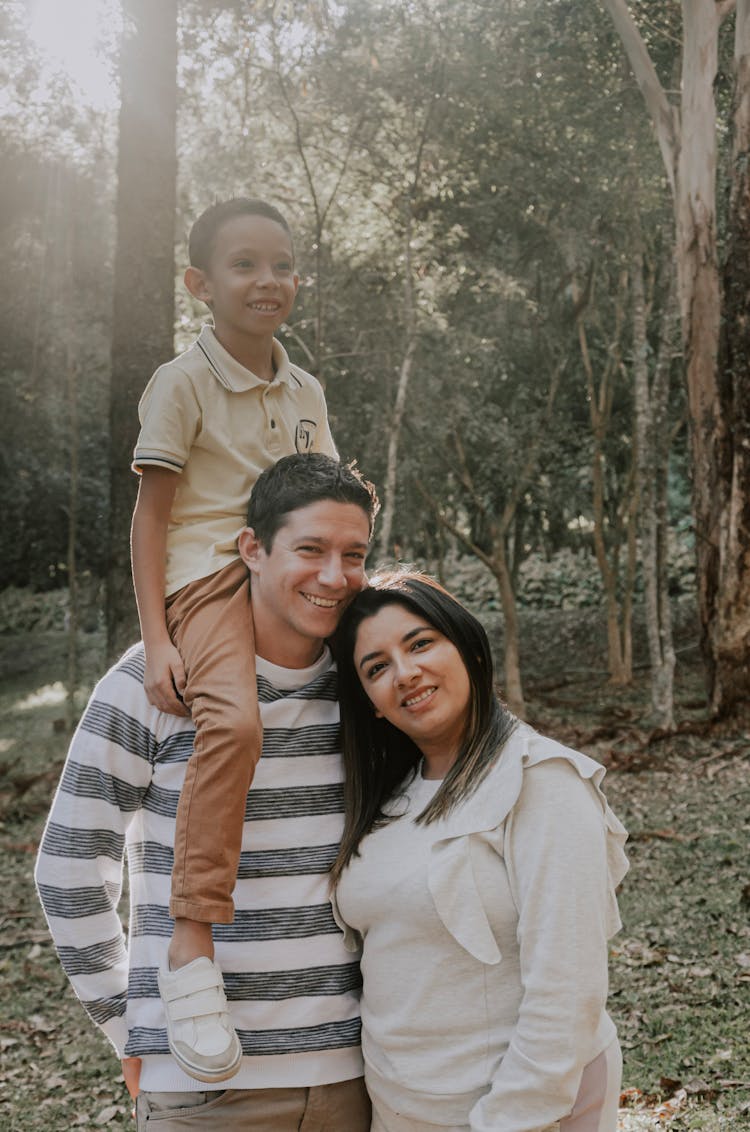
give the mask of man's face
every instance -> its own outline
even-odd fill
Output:
[[[240,552],[252,576],[252,603],[257,653],[265,659],[282,667],[299,668],[311,665],[321,653],[323,641],[334,632],[345,608],[366,583],[364,568],[369,544],[369,524],[367,514],[357,505],[324,499],[291,512],[276,534],[270,551],[266,551],[257,541],[249,528],[240,535]]]
[[[288,318],[295,299],[298,283],[290,237],[281,225],[266,217],[254,215],[239,215],[226,220],[217,231],[208,269],[203,273],[191,267],[193,285],[188,284],[192,292],[210,306],[218,335],[268,337]]]

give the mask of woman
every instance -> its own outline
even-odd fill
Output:
[[[496,699],[488,638],[478,621],[434,581],[419,573],[403,571],[379,576],[351,603],[337,638],[348,819],[334,871],[338,917],[351,949],[362,946],[362,1023],[367,1085],[373,1102],[373,1132],[534,1132],[559,1126],[561,1132],[615,1132],[621,1061],[614,1025],[607,1014],[607,940],[620,927],[614,890],[628,868],[622,847],[627,836],[601,794],[602,766],[540,735],[511,716]]]

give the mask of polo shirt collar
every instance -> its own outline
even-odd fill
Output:
[[[231,392],[243,392],[256,387],[272,384],[284,383],[291,386],[297,384],[291,369],[289,359],[284,347],[277,339],[273,338],[272,353],[276,373],[273,382],[269,383],[258,377],[239,362],[224,348],[218,340],[211,325],[207,324],[201,328],[196,344],[205,356],[212,371],[221,384]]]

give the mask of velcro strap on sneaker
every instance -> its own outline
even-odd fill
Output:
[[[178,972],[179,978],[174,978],[174,972],[164,981],[161,988],[163,998],[167,1001],[173,1001],[203,991],[218,991],[223,995],[223,983],[221,974],[215,966],[210,967],[207,965],[190,971],[182,969]]]
[[[210,1015],[218,1014],[226,1010],[226,1000],[224,994],[220,994],[214,989],[183,997],[170,1001],[169,1010],[170,1018],[175,1022]]]

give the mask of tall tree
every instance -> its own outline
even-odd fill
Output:
[[[712,709],[719,715],[746,704],[750,690],[750,505],[750,460],[746,451],[750,403],[747,343],[747,263],[749,251],[747,164],[750,140],[747,122],[750,97],[750,0],[682,0],[682,74],[680,106],[674,106],[660,81],[648,48],[625,0],[602,0],[614,23],[651,116],[673,198],[678,288],[690,419],[700,614]],[[727,263],[722,290],[717,249],[717,112],[714,89],[718,68],[720,26],[736,7],[734,146]],[[725,309],[722,356],[726,369],[720,372],[719,353],[723,302]]]
[[[174,241],[176,197],[176,114],[177,0],[123,0],[125,21],[121,54],[121,107],[119,128],[117,218],[110,412],[110,522],[107,576],[107,652],[112,659],[139,635],[130,575],[129,530],[137,483],[129,467],[138,429],[137,404],[146,381],[158,364],[172,355],[174,332]]]

